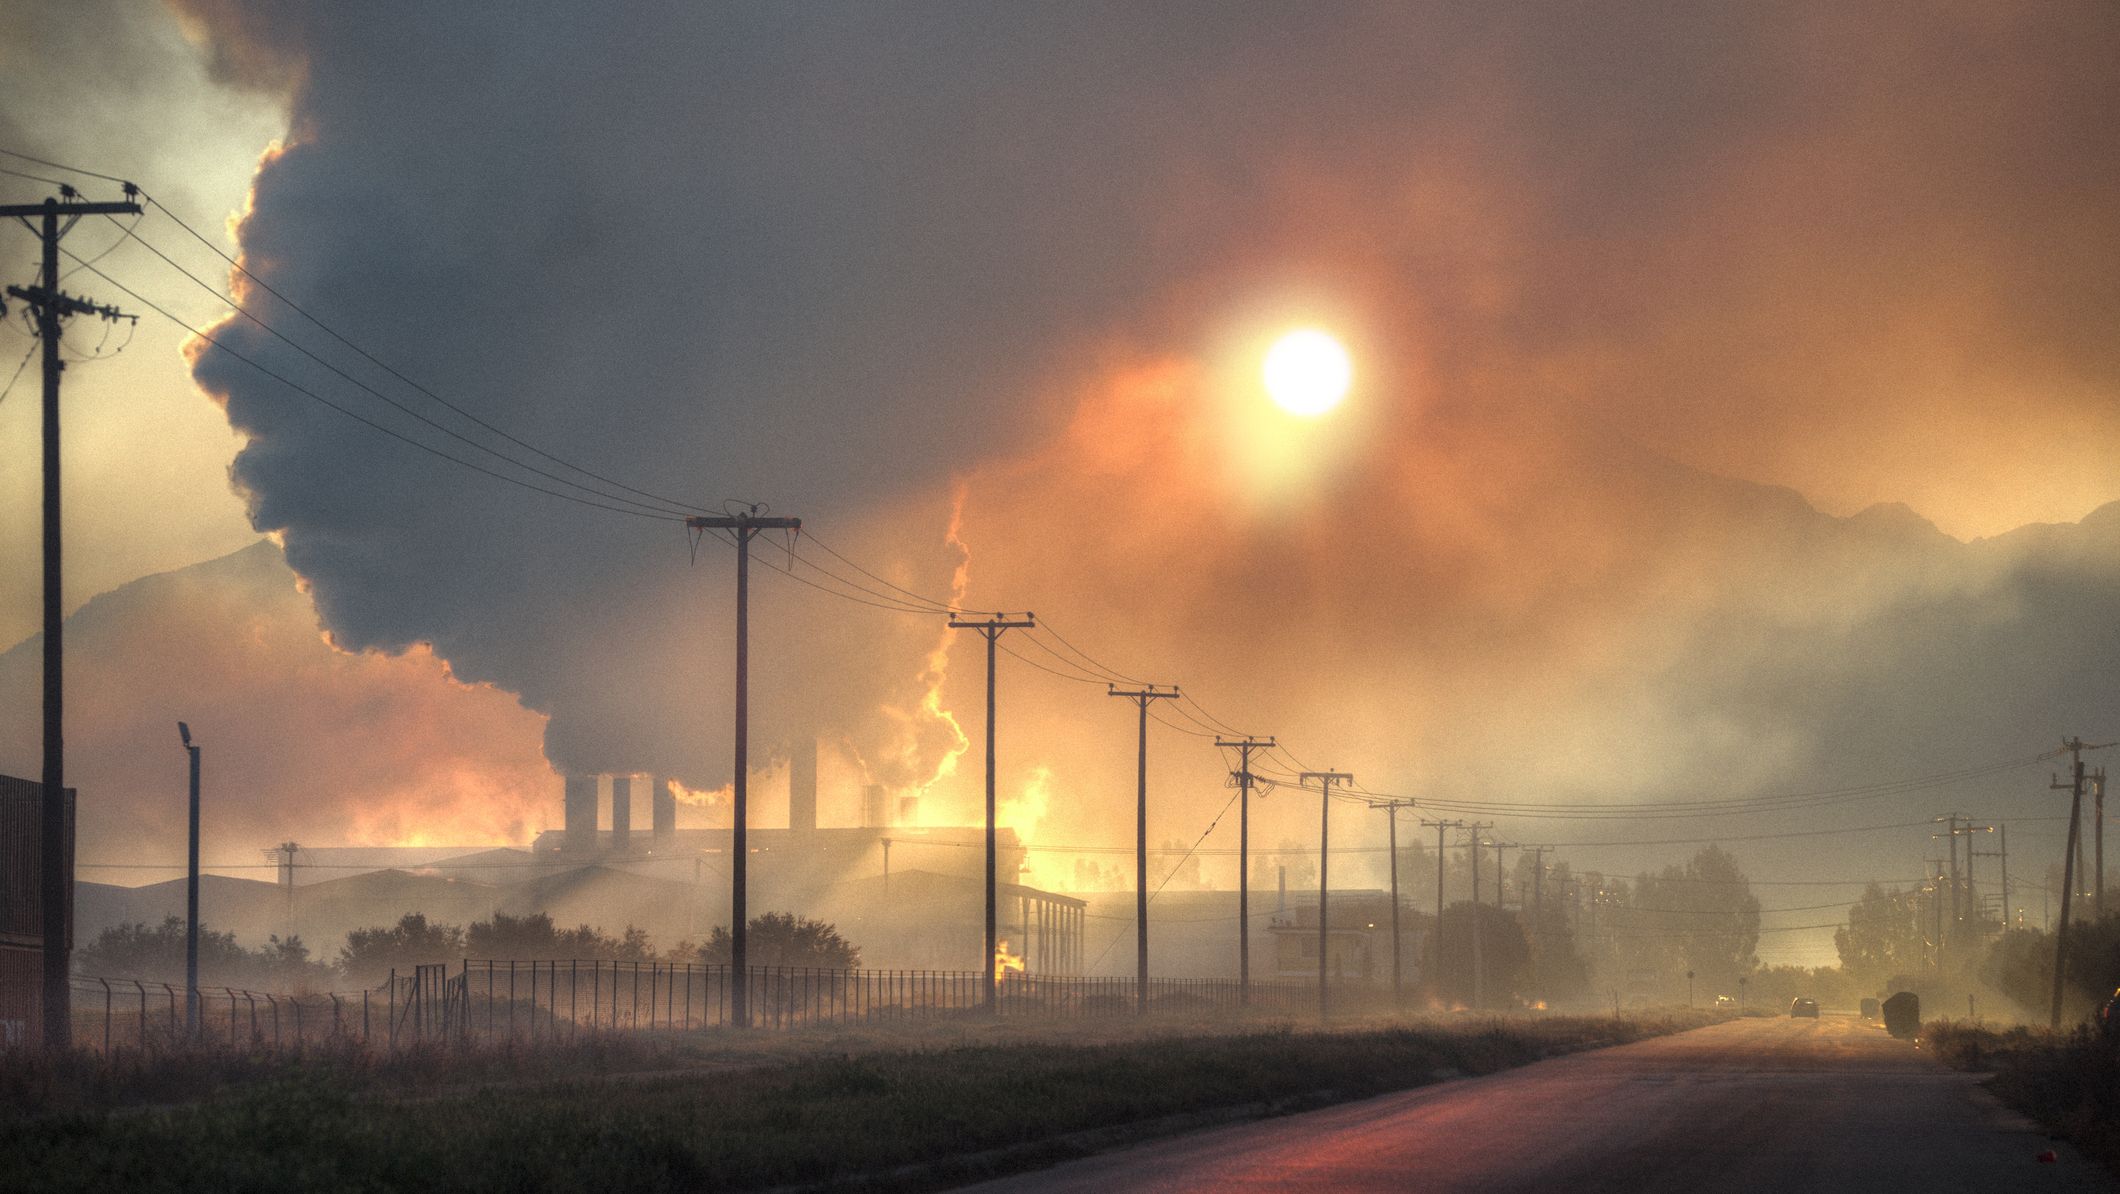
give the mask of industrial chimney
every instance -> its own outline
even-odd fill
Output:
[[[610,820],[613,850],[622,852],[630,848],[630,837],[632,794],[632,775],[614,775],[611,780],[611,813]]]
[[[569,774],[564,777],[564,848],[573,852],[587,853],[595,848],[597,834],[597,776]]]
[[[650,776],[647,781],[650,789],[651,799],[653,839],[657,848],[665,848],[674,838],[676,827],[676,802],[666,777]]]

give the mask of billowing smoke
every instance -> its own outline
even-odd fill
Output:
[[[1900,611],[1958,626],[2032,599],[2014,546],[1967,547],[1889,511],[1829,520],[1777,482],[1841,512],[1900,498],[1964,534],[2087,509],[2114,492],[2083,445],[2116,433],[2114,156],[2102,149],[2115,96],[2113,10],[2089,3],[1896,15],[1837,6],[718,6],[678,9],[283,6],[189,1],[230,80],[288,96],[289,144],[262,163],[241,244],[252,269],[440,394],[579,465],[694,503],[764,497],[912,591],[947,594],[963,557],[949,539],[952,483],[962,483],[971,603],[1039,608],[1148,680],[1184,680],[1254,730],[1362,748],[1397,782],[1482,790],[1675,791],[1878,765],[1918,773],[1977,710],[1929,691],[1907,731],[1840,752],[1835,717],[1913,679],[1956,692]],[[376,436],[208,349],[195,370],[250,441],[234,471],[259,527],[278,532],[339,644],[396,651],[425,642],[465,680],[493,682],[550,717],[545,750],[565,769],[659,771],[706,789],[727,781],[730,559],[711,543],[693,566],[680,529],[531,495]],[[981,690],[966,642],[934,692],[939,623],[837,602],[767,574],[753,577],[759,739],[837,734],[907,787],[946,769]],[[1002,735],[1062,830],[1089,833],[1124,781],[1130,719],[1088,687],[1027,674]],[[1334,325],[1359,361],[1359,392],[1332,428],[1260,432],[1246,369],[1262,336],[1292,320]],[[439,449],[550,486],[399,415],[233,322],[228,343]],[[1189,836],[1224,798],[1159,756],[1171,834]],[[2003,638],[1973,644],[1962,687],[1997,684]],[[2023,671],[2008,676],[2057,714],[2081,705]],[[404,402],[483,443],[480,430],[379,377]],[[2059,633],[2085,630],[2088,606],[2072,596]],[[1982,750],[2029,733],[2030,718],[1981,738]]]

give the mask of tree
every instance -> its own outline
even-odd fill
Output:
[[[1656,993],[1671,1001],[1684,998],[1687,971],[1695,971],[1699,989],[1723,994],[1735,989],[1737,979],[1751,973],[1759,932],[1759,903],[1735,857],[1715,845],[1704,846],[1684,866],[1667,866],[1660,873],[1639,875],[1624,897],[1601,909],[1606,919],[1599,932],[1610,931],[1614,985],[1638,994]]]
[[[349,931],[346,945],[341,949],[339,966],[349,981],[365,987],[380,981],[393,969],[409,970],[418,965],[435,963],[466,956],[465,935],[461,927],[428,921],[424,914],[408,913],[396,925]]]
[[[831,924],[789,913],[766,913],[748,922],[747,961],[749,966],[784,966],[847,969],[859,967],[859,948],[846,941]],[[702,961],[724,965],[731,962],[732,940],[727,928],[716,926],[701,952]]]
[[[567,930],[558,929],[548,914],[540,912],[519,916],[496,912],[489,920],[475,923],[466,930],[466,947],[472,955],[497,959],[526,960],[595,959],[649,960],[655,956],[645,931],[629,925],[619,937],[611,937],[586,924]]]
[[[1911,972],[1923,964],[1924,940],[1919,921],[1918,894],[1892,889],[1888,891],[1873,881],[1849,909],[1846,926],[1835,932],[1835,942],[1842,968],[1857,985],[1867,987],[1880,985],[1893,975]]]
[[[1486,1006],[1498,1006],[1511,1001],[1522,991],[1531,954],[1521,923],[1515,914],[1486,904],[1455,903],[1445,910],[1437,930],[1433,990],[1446,1003],[1471,1006],[1474,998],[1473,925],[1478,924],[1479,992]]]
[[[202,987],[233,987],[272,991],[306,991],[328,986],[332,968],[311,959],[308,949],[299,937],[271,937],[266,945],[254,951],[241,947],[232,933],[215,931],[202,923],[199,936],[199,982]],[[172,915],[153,928],[143,923],[113,926],[75,953],[76,970],[87,976],[181,985],[185,980],[185,921]]]

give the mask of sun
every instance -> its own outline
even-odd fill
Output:
[[[1272,345],[1263,362],[1263,384],[1274,403],[1283,410],[1302,417],[1317,417],[1334,409],[1345,396],[1352,378],[1351,360],[1345,348],[1330,334],[1316,329],[1302,329],[1286,333]]]

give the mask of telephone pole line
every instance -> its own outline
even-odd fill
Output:
[[[1396,815],[1400,808],[1415,808],[1418,802],[1408,799],[1369,803],[1368,808],[1387,811],[1390,868],[1390,882],[1392,949],[1392,984],[1394,1009],[1403,1007],[1401,951],[1401,922],[1399,876],[1399,855],[1396,832]]]
[[[1329,918],[1328,914],[1329,872],[1329,812],[1333,786],[1337,783],[1352,784],[1355,778],[1350,774],[1333,771],[1315,772],[1305,771],[1298,774],[1299,786],[1307,786],[1313,780],[1319,781],[1321,796],[1321,824],[1318,901],[1319,931],[1319,1014],[1322,1021],[1329,1014]]]
[[[748,641],[748,565],[750,541],[763,530],[783,530],[800,533],[800,518],[767,516],[757,503],[736,514],[690,517],[686,521],[687,528],[702,534],[709,530],[730,531],[737,549],[737,600],[735,624],[736,641],[731,866],[731,1021],[738,1028],[750,1027],[747,941]]]
[[[1149,975],[1147,834],[1146,729],[1149,705],[1157,699],[1173,699],[1181,695],[1175,684],[1166,690],[1154,685],[1123,691],[1108,683],[1108,696],[1126,698],[1137,704],[1138,723],[1137,780],[1137,1011],[1144,1016],[1148,1010]]]
[[[82,215],[140,214],[134,185],[125,182],[126,202],[98,203],[82,202],[71,186],[61,186],[61,196],[33,204],[0,206],[0,217],[18,217],[41,242],[41,285],[6,287],[6,294],[33,308],[42,350],[43,726],[40,789],[40,832],[43,1036],[46,1047],[56,1052],[71,1047],[70,959],[72,924],[70,802],[64,785],[60,410],[62,320],[83,314],[111,321],[128,317],[116,310],[60,291],[59,243]]]
[[[1248,1006],[1250,991],[1249,957],[1248,870],[1248,806],[1254,779],[1250,767],[1252,751],[1273,748],[1276,740],[1269,736],[1263,739],[1243,738],[1232,740],[1216,739],[1216,747],[1240,750],[1240,766],[1233,774],[1239,789],[1239,804],[1240,810],[1239,921],[1240,1006]]]
[[[2066,967],[2066,950],[2072,891],[2076,882],[2075,857],[2080,847],[2080,816],[2086,773],[2082,757],[2083,751],[2103,749],[2114,744],[2086,744],[2079,736],[2064,740],[2063,746],[2072,756],[2071,782],[2064,784],[2056,777],[2049,788],[2071,790],[2072,798],[2064,860],[2064,879],[2059,918],[2056,928],[2055,958],[2050,1013],[2050,1029],[2058,1031],[2060,1026]]]
[[[1035,615],[1026,611],[1019,619],[1003,614],[976,620],[952,615],[948,623],[950,629],[975,629],[986,641],[986,682],[985,822],[983,1008],[989,1015],[996,1011],[997,916],[996,744],[996,655],[999,636],[1011,629],[1029,629],[1035,626]]]

